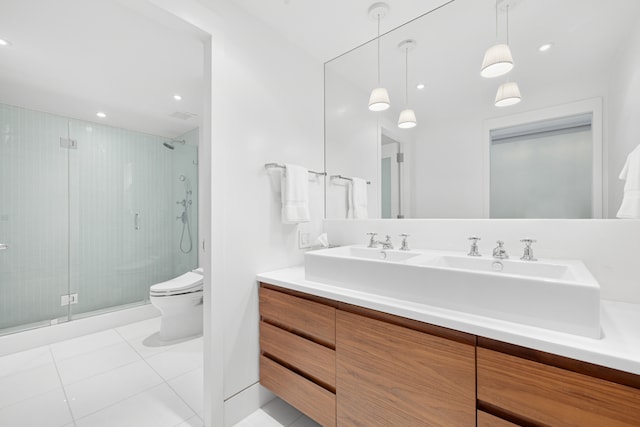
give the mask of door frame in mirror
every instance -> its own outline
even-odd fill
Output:
[[[483,180],[483,214],[484,218],[490,218],[490,163],[491,131],[508,127],[519,126],[530,123],[583,114],[592,113],[592,219],[608,218],[608,207],[603,203],[607,198],[607,187],[604,181],[605,174],[603,163],[605,156],[603,141],[603,126],[602,105],[603,101],[601,97],[597,97],[584,100],[502,117],[484,120],[482,141],[483,145],[483,166],[482,170]]]

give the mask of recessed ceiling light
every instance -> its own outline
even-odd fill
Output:
[[[106,118],[106,113],[102,112],[97,112],[96,115],[97,117],[102,118]]]
[[[11,45],[11,41],[10,43],[9,41],[4,39],[0,39],[0,46],[9,46]]]
[[[421,90],[425,88],[425,85],[421,83],[419,84],[417,84],[416,88],[419,90]]]
[[[178,94],[174,94],[176,95],[173,95],[174,100],[178,101],[182,100],[182,96]]]
[[[540,52],[544,52],[549,50],[552,46],[552,44],[551,43],[547,43],[542,45],[538,48]]]

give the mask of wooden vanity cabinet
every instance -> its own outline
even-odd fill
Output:
[[[261,349],[260,378],[261,384],[323,426],[473,426],[476,422],[475,389],[475,337],[470,335],[391,315],[284,290],[261,283],[260,292],[260,341]]]
[[[530,349],[486,339],[479,337],[477,352],[477,390],[478,408],[499,417],[501,422],[512,422],[503,425],[546,426],[601,426],[605,427],[640,426],[640,377],[635,375]],[[498,422],[481,424],[481,418],[479,414],[478,426],[499,426]]]
[[[324,427],[336,427],[335,364],[335,308],[329,305],[329,301],[322,303],[282,292],[268,285],[262,284],[259,290],[260,308],[260,380],[261,384]]]
[[[475,376],[475,349],[473,337],[466,344],[364,315],[338,310],[336,325],[337,374],[337,417],[339,426],[473,426],[476,422]],[[393,319],[401,323],[409,320],[386,315],[385,319]],[[429,325],[414,323],[423,329],[428,329]],[[382,313],[370,312],[373,317]]]
[[[393,426],[409,427],[428,426],[508,427],[519,426],[640,427],[640,376],[490,339],[268,285],[260,285],[260,382],[277,395],[323,426],[360,427]]]

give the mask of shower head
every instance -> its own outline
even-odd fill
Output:
[[[171,150],[174,150],[175,148],[174,144],[177,143],[184,145],[186,144],[186,141],[184,140],[177,140],[173,139],[167,142],[163,142],[163,145],[167,148]]]

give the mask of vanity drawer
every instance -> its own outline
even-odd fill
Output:
[[[264,322],[260,322],[260,345],[262,353],[278,360],[307,376],[324,386],[335,391],[335,351],[296,335]]]
[[[336,426],[336,395],[284,367],[261,354],[260,359],[260,383],[293,406],[323,426]]]
[[[479,404],[486,403],[523,419],[546,425],[561,426],[640,426],[640,389],[638,389],[522,358],[478,347],[477,352],[477,396]]]
[[[494,416],[488,413],[478,410],[477,413],[477,427],[517,427],[517,425],[510,422]]]
[[[260,286],[259,292],[260,300],[260,315],[264,321],[273,324],[331,348],[335,348],[335,308]]]

